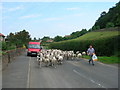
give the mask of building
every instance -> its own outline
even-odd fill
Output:
[[[5,41],[5,36],[4,35],[0,33],[0,41]]]
[[[53,42],[53,40],[48,40],[45,42]]]
[[[70,35],[66,35],[63,37],[70,37]]]

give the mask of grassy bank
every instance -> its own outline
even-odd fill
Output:
[[[106,64],[113,64],[120,63],[120,57],[112,56],[109,57],[105,56],[98,56],[98,61],[99,61]],[[84,57],[85,59],[89,59],[89,56],[85,55]]]
[[[98,56],[111,56],[116,54],[117,53],[119,57],[120,55],[119,53],[118,53],[120,49],[118,41],[120,40],[120,31],[99,31],[101,30],[94,32],[90,32],[86,34],[75,39],[67,40],[58,42],[54,42],[49,45],[49,48],[57,49],[66,50],[72,50],[76,52],[77,51],[82,51],[80,52],[86,51],[89,45],[92,44],[95,49],[95,52],[96,50]]]

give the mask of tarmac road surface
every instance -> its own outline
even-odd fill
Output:
[[[37,63],[36,57],[30,57],[26,56],[26,52],[20,56],[16,57],[16,59],[11,63],[9,65],[2,73],[2,87],[5,88],[118,88],[118,67],[116,66],[109,65],[98,63],[100,62],[95,62],[95,66],[89,65],[87,60],[82,59],[76,60],[64,60],[63,64],[61,65],[57,65],[56,68],[49,66],[50,67],[46,67],[43,65],[40,69]]]

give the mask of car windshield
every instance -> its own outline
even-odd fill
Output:
[[[28,48],[39,49],[40,49],[40,45],[36,44],[30,44],[29,43]]]

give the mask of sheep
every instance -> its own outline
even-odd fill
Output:
[[[49,65],[49,54],[45,54],[43,58],[44,62],[46,65],[47,68]]]
[[[43,58],[43,54],[42,53],[38,53],[37,58],[38,64],[40,67],[41,69],[41,65],[43,60],[42,56]]]
[[[56,66],[54,65],[58,62],[62,63],[63,57],[62,57],[58,55],[63,53],[62,52],[61,50],[54,50],[50,49],[48,50],[41,50],[38,55],[37,58],[38,63],[40,66],[41,68],[41,63],[44,62],[47,67],[50,65],[54,67]]]
[[[86,52],[82,52],[82,59],[85,54],[86,56]]]
[[[60,54],[58,57],[58,64],[62,64],[63,58],[64,57]]]
[[[51,53],[49,59],[49,63],[50,61],[49,67],[51,64],[51,66],[56,68],[55,65],[57,60],[56,59],[54,55],[52,54],[54,53]]]
[[[76,54],[79,54],[79,51],[77,51]]]
[[[62,64],[64,60],[70,60],[68,59],[73,60],[76,58],[79,58],[86,54],[85,52],[82,52],[82,55],[78,50],[75,54],[74,51],[64,51],[57,49],[50,49],[48,50],[42,50],[39,52],[37,57],[38,65],[40,65],[41,68],[41,64],[44,63],[46,64],[44,65],[48,67],[49,66],[55,67],[56,69],[56,64],[61,65]]]
[[[53,56],[51,62],[51,66],[54,66],[56,69],[56,66],[55,65],[57,60],[56,60],[55,56]]]
[[[66,51],[66,52],[65,56],[67,60],[72,59],[73,61],[75,54],[74,56],[74,51]]]
[[[79,53],[77,54],[77,58],[79,58],[83,56],[81,55],[83,54]]]

